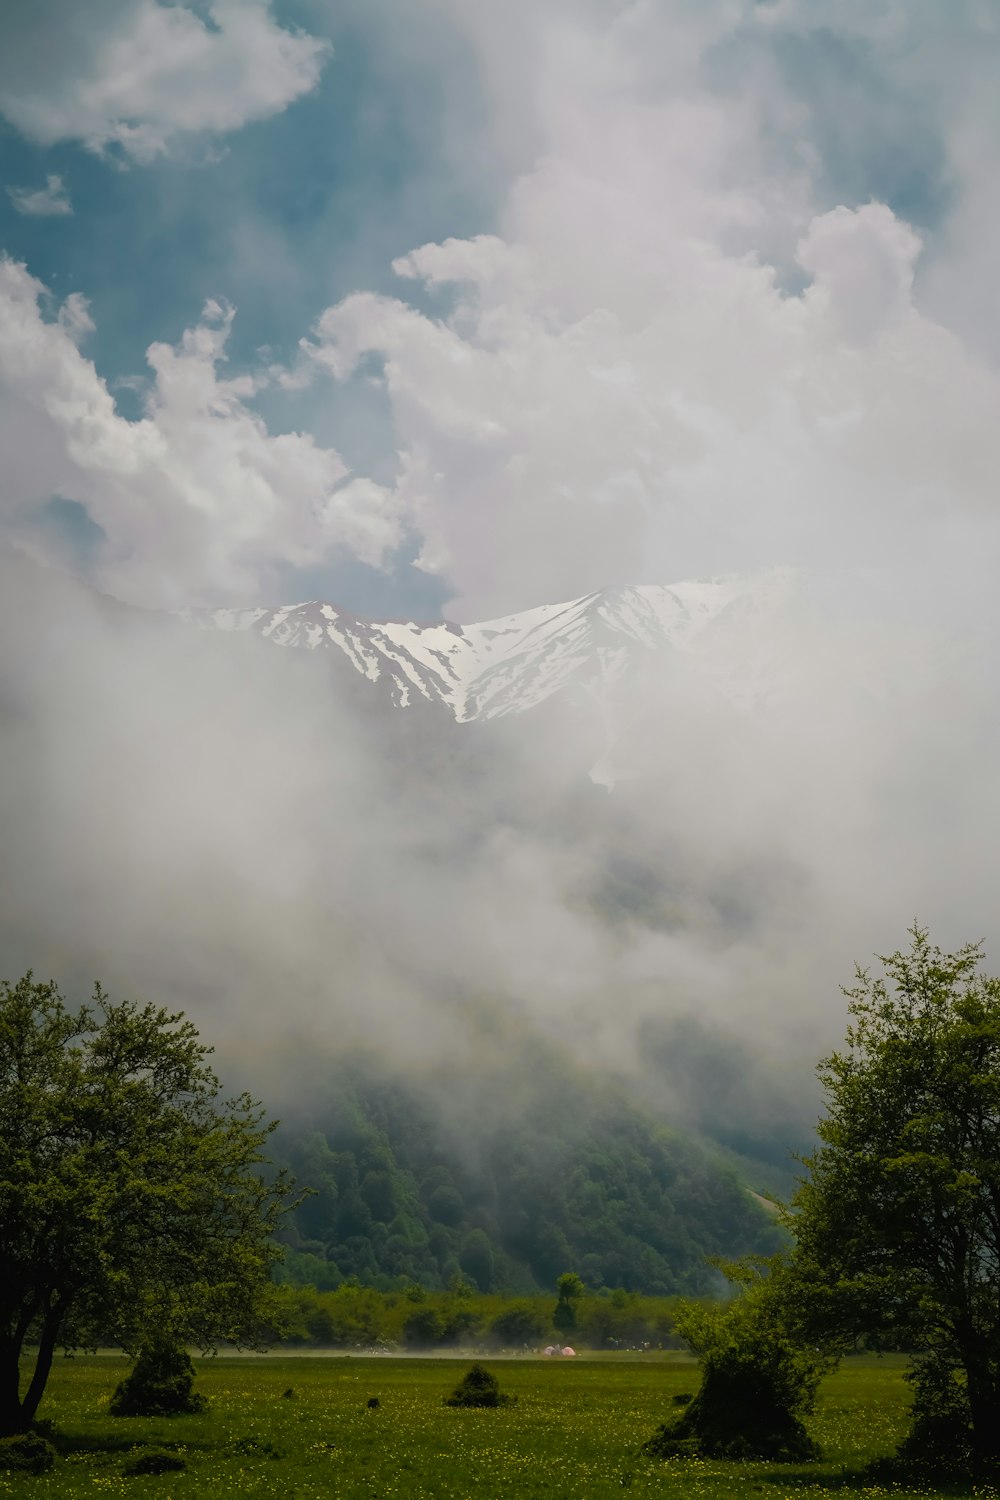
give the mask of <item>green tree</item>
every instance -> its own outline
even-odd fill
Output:
[[[564,1338],[577,1328],[577,1308],[585,1290],[583,1280],[575,1272],[566,1272],[559,1276],[556,1283],[558,1296],[552,1318],[554,1326]]]
[[[487,1292],[491,1290],[494,1278],[494,1261],[493,1248],[488,1237],[481,1228],[476,1228],[466,1234],[460,1248],[458,1258],[462,1271],[469,1276],[481,1292]]]
[[[219,1339],[253,1342],[269,1302],[271,1264],[281,1253],[271,1238],[289,1204],[290,1184],[285,1175],[261,1176],[262,1148],[273,1127],[248,1095],[221,1103],[219,1086],[195,1027],[178,1014],[131,1002],[111,1004],[98,985],[92,1005],[71,1011],[53,983],[35,983],[30,973],[15,984],[0,984],[0,1432],[23,1431],[34,1421],[57,1346],[80,1347],[102,1338],[134,1350],[152,1329],[207,1348]],[[22,1363],[31,1365],[22,1391]]]
[[[494,1317],[489,1325],[488,1336],[490,1343],[499,1347],[516,1348],[537,1343],[541,1338],[546,1326],[545,1319],[540,1310],[531,1302],[521,1299],[507,1304]]]
[[[859,1332],[874,1332],[905,1340],[925,1353],[914,1373],[917,1417],[932,1446],[934,1431],[949,1431],[954,1446],[956,1402],[974,1461],[990,1467],[1000,1462],[1000,1143],[1000,980],[980,974],[980,947],[972,944],[947,954],[931,944],[926,930],[914,925],[910,950],[880,958],[881,975],[858,968],[854,986],[846,991],[851,1019],[844,1050],[831,1055],[818,1070],[827,1093],[827,1114],[818,1127],[820,1146],[805,1163],[808,1174],[795,1195],[789,1222],[797,1240],[796,1258],[801,1284],[810,1287],[812,1325],[847,1340]]]
[[[429,1304],[420,1304],[408,1315],[403,1326],[403,1339],[408,1348],[420,1349],[434,1347],[444,1342],[447,1332],[446,1322],[439,1308]]]

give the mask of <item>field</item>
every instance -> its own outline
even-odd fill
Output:
[[[571,1497],[588,1500],[621,1495],[714,1500],[737,1496],[857,1496],[974,1495],[1000,1500],[1000,1491],[985,1485],[926,1490],[873,1482],[861,1473],[868,1460],[890,1453],[905,1425],[907,1394],[898,1357],[851,1359],[826,1382],[812,1427],[827,1456],[814,1466],[648,1461],[637,1450],[671,1408],[672,1395],[696,1388],[696,1367],[683,1355],[584,1356],[574,1362],[527,1359],[486,1361],[518,1404],[497,1410],[453,1410],[442,1405],[469,1360],[356,1357],[228,1357],[199,1362],[199,1387],[211,1401],[206,1415],[170,1420],[110,1419],[106,1400],[127,1366],[120,1356],[95,1356],[57,1362],[41,1413],[57,1424],[62,1457],[50,1474],[34,1478],[0,1474],[0,1496],[64,1496],[263,1497],[286,1500],[344,1496],[447,1500],[451,1497]],[[126,1478],[124,1464],[145,1448],[170,1448],[187,1460],[186,1472]]]

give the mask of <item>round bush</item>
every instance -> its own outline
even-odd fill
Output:
[[[444,1404],[454,1407],[496,1407],[512,1403],[516,1398],[501,1393],[497,1379],[482,1364],[474,1363],[459,1383],[450,1397],[446,1398]]]
[[[31,1432],[0,1438],[0,1471],[26,1473],[38,1475],[48,1472],[55,1462],[56,1450],[48,1440],[38,1433]]]
[[[135,1477],[183,1471],[187,1466],[185,1460],[178,1455],[166,1450],[150,1450],[140,1455],[125,1465],[123,1472],[130,1477]]]
[[[790,1410],[766,1372],[736,1361],[707,1365],[701,1390],[681,1408],[681,1415],[670,1424],[663,1424],[644,1447],[653,1458],[698,1457],[736,1461],[762,1459],[784,1462],[810,1461],[819,1457],[819,1450],[795,1412]]]
[[[149,1417],[191,1414],[203,1411],[206,1405],[205,1398],[193,1390],[194,1370],[190,1357],[184,1348],[167,1338],[159,1338],[143,1345],[131,1373],[117,1386],[110,1403],[110,1415],[118,1417]]]

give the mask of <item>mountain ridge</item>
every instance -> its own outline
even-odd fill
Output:
[[[785,595],[794,575],[786,568],[763,573],[723,575],[674,583],[621,586],[463,626],[447,621],[429,624],[364,619],[319,599],[270,608],[184,610],[180,619],[205,629],[254,634],[286,649],[339,652],[367,680],[378,683],[397,707],[409,707],[418,697],[443,706],[459,723],[518,714],[568,690],[594,697],[623,676],[637,657],[665,651],[696,654],[728,618],[755,613],[768,615]]]

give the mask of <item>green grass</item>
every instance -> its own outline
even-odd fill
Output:
[[[939,1490],[871,1483],[861,1472],[868,1460],[891,1453],[905,1426],[908,1395],[899,1358],[850,1360],[826,1382],[812,1427],[827,1456],[813,1466],[648,1461],[638,1449],[671,1408],[672,1394],[697,1388],[696,1367],[682,1355],[594,1356],[571,1361],[485,1360],[518,1404],[496,1410],[453,1410],[442,1405],[470,1361],[351,1357],[224,1358],[199,1362],[199,1387],[211,1401],[206,1415],[173,1420],[110,1419],[105,1407],[127,1364],[121,1357],[97,1356],[57,1362],[41,1414],[57,1423],[62,1457],[49,1475],[31,1478],[0,1473],[0,1496],[69,1496],[252,1497],[298,1500],[335,1496],[510,1500],[523,1496],[593,1500],[622,1495],[715,1500],[739,1496],[783,1497],[860,1496],[973,1495],[1000,1500],[1000,1491],[981,1485]],[[145,1447],[169,1447],[189,1463],[186,1473],[128,1479],[123,1465]],[[371,1396],[380,1397],[379,1410],[367,1409]]]

